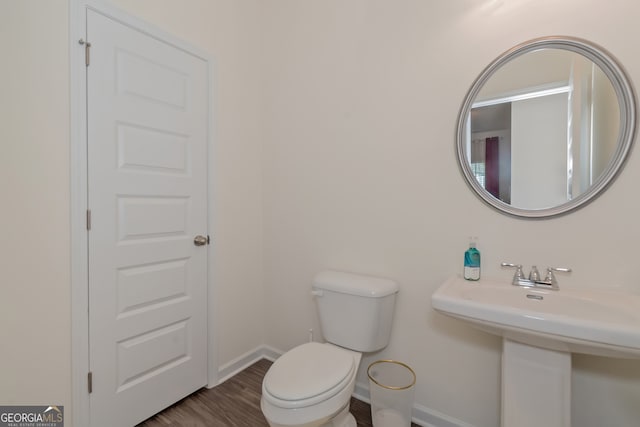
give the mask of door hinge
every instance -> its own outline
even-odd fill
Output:
[[[81,45],[84,45],[85,49],[85,65],[88,66],[90,65],[90,53],[91,43],[89,42],[87,42],[83,39],[81,39],[77,42]]]
[[[91,230],[91,210],[89,209],[87,209],[86,214],[86,226],[87,230]]]
[[[88,392],[89,394],[92,393],[92,372],[88,372],[87,381],[88,379]]]

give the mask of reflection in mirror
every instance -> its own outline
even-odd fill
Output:
[[[477,179],[490,194],[506,203],[525,209],[549,208],[566,202],[586,191],[601,174],[610,160],[614,150],[619,124],[619,111],[614,89],[610,81],[598,66],[580,54],[556,49],[541,49],[515,59],[501,67],[487,82],[479,93],[471,109],[469,143],[470,162]],[[545,174],[540,173],[541,164],[545,165]]]
[[[489,66],[472,87],[459,117],[458,130],[458,154],[465,177],[484,200],[507,213],[519,216],[540,217],[564,213],[590,200],[611,180],[621,165],[633,139],[635,120],[635,101],[632,90],[622,72],[604,52],[575,39],[548,38],[535,40],[519,46],[508,52]]]

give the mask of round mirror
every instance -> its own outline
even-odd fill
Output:
[[[523,43],[507,51],[490,64],[474,82],[465,99],[458,118],[457,131],[457,154],[461,169],[469,185],[484,201],[502,212],[519,217],[540,218],[564,214],[591,201],[609,185],[621,169],[632,145],[635,135],[636,112],[634,91],[622,69],[605,50],[583,40],[567,37],[545,37]]]

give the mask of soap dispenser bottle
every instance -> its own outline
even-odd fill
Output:
[[[478,249],[476,248],[476,244],[474,240],[471,240],[469,244],[469,248],[465,251],[464,256],[464,279],[474,281],[480,280],[480,268],[481,262],[480,253]]]

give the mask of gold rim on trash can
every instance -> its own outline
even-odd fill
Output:
[[[386,359],[384,360],[379,360],[374,362],[370,364],[367,370],[367,374],[370,380],[379,386],[386,389],[395,390],[404,390],[412,387],[416,382],[416,375],[412,368],[406,364],[395,360]],[[400,387],[395,386],[391,386],[379,383],[376,379],[371,376],[370,371],[373,366],[381,363],[391,363],[396,364],[402,366],[410,371],[413,377],[413,381],[409,385]]]

